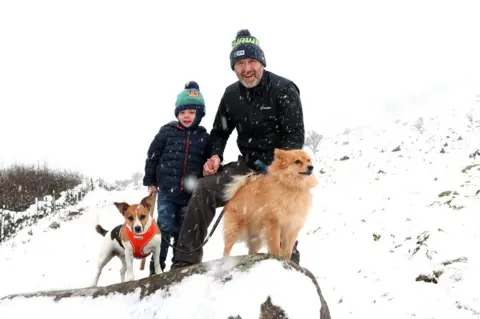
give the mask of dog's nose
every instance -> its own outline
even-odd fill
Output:
[[[307,170],[310,172],[312,172],[314,168],[314,166],[310,165],[308,167],[307,165]]]
[[[137,225],[135,226],[134,227],[134,231],[138,233],[139,232],[141,231],[141,226]]]

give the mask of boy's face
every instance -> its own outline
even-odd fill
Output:
[[[183,110],[179,112],[178,117],[179,120],[181,124],[185,127],[190,127],[192,124],[196,116],[196,110],[190,109],[186,109],[188,110]]]

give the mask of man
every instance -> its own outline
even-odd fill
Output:
[[[177,246],[180,250],[188,252],[201,246],[207,234],[208,228],[214,217],[216,208],[224,206],[223,193],[226,184],[231,181],[233,175],[242,175],[254,171],[261,171],[273,161],[274,148],[289,149],[302,149],[304,144],[304,128],[302,107],[298,87],[291,81],[265,70],[266,61],[258,40],[247,30],[240,30],[232,44],[230,56],[231,66],[238,78],[237,82],[227,87],[221,100],[210,135],[213,146],[212,156],[204,166],[204,177],[200,179],[192,197],[189,202],[180,233]],[[228,138],[236,127],[238,135],[237,144],[241,154],[236,162],[232,162],[221,166],[224,151]],[[202,262],[203,251],[199,249],[187,255],[176,250],[171,270]],[[291,259],[299,264],[299,254],[296,243]]]

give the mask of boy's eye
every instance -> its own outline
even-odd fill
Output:
[[[302,162],[301,161],[297,159],[295,162],[295,164],[301,164]]]

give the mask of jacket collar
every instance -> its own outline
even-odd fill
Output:
[[[187,128],[183,126],[180,122],[181,121],[172,121],[168,123],[168,125],[176,129],[179,129],[183,131],[193,131],[197,130],[201,132],[206,131],[206,130],[203,126],[197,125],[193,125]]]
[[[262,77],[258,85],[252,88],[247,88],[239,81],[238,80],[238,85],[240,92],[241,95],[246,97],[248,98],[252,98],[255,96],[263,96],[268,86],[269,78],[269,72],[265,70],[264,71]]]

